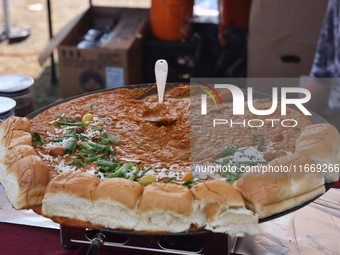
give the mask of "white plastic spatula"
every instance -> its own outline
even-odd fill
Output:
[[[163,102],[165,89],[168,71],[168,65],[166,60],[160,59],[156,62],[155,67],[155,73],[157,86],[158,98],[158,102],[161,103]]]
[[[158,101],[159,107],[163,107],[163,106],[159,104],[162,104],[164,99],[164,94],[166,85],[166,81],[168,72],[168,65],[166,61],[166,60],[161,59],[156,62],[155,67],[155,72],[157,88],[158,96]],[[157,113],[144,117],[144,120],[150,122],[161,124],[165,124],[171,122],[172,122],[172,120],[161,115],[157,112]]]

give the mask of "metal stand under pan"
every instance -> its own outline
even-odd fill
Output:
[[[102,246],[107,249],[113,249],[117,252],[114,254],[120,254],[120,252],[135,254],[141,253],[154,254],[199,254],[230,255],[230,240],[229,235],[225,234],[212,233],[209,231],[197,231],[174,234],[162,234],[154,235],[142,233],[117,230],[101,229],[89,229],[75,228],[60,226],[61,242],[65,247],[71,248],[77,246],[89,246],[93,243],[93,239],[100,233],[104,234],[106,239]]]

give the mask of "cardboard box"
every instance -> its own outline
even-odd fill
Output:
[[[328,1],[320,0],[253,0],[251,9],[250,20],[248,44],[248,64],[247,77],[265,78],[272,77],[278,78],[291,77],[298,77],[309,74],[311,69],[320,32]],[[260,86],[253,88],[258,91],[271,94],[271,87]]]
[[[62,95],[64,98],[98,89],[111,88],[131,84],[137,84],[142,82],[142,41],[145,33],[149,10],[145,9],[102,7],[93,6],[73,20],[59,33],[55,37],[39,57],[40,64],[49,56],[49,49],[58,46],[59,66],[59,83],[61,87]],[[78,49],[76,46],[89,29],[97,22],[109,21],[114,19],[118,22],[108,40],[101,48],[85,49]]]

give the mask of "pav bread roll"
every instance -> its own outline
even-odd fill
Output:
[[[312,139],[308,139],[300,142],[295,148],[295,154],[300,155],[306,156],[315,161],[316,164],[315,169],[317,168],[321,169],[326,183],[338,181],[339,177],[339,166],[336,166],[337,162],[337,158],[336,151],[330,143],[323,140]]]
[[[13,164],[19,160],[28,156],[33,155],[37,155],[32,146],[26,145],[19,145],[8,151],[7,152],[0,162],[0,182],[2,183],[3,178],[6,173],[6,170]]]
[[[300,174],[300,165],[302,170],[309,169],[311,164],[316,164],[315,162],[307,157],[299,155],[290,155],[292,156],[281,157],[273,160],[267,167],[267,173],[250,172],[244,173],[242,177],[238,180],[233,185],[241,194],[245,201],[247,207],[257,214],[260,219],[289,209],[299,205],[324,193],[325,192],[324,179],[321,172],[303,171]],[[286,167],[285,170],[291,169],[290,173],[282,170],[278,172],[269,172],[270,167],[277,167],[278,170],[282,167]],[[293,171],[295,165],[296,172]]]
[[[189,189],[183,186],[164,183],[155,183],[149,185],[145,188],[138,207],[139,222],[134,230],[141,231],[143,230],[148,231],[180,232],[188,230],[190,228],[192,220],[191,215],[193,208],[193,196]]]
[[[317,124],[308,126],[303,129],[300,135],[296,141],[297,142],[295,144],[297,148],[301,142],[307,140],[311,139],[322,140],[330,143],[333,147],[335,151],[337,151],[339,147],[339,133],[335,126],[334,126],[330,124],[323,123],[321,124]]]
[[[86,172],[76,171],[66,171],[51,180],[46,189],[42,207],[42,213],[44,216],[51,217],[56,216],[65,217],[82,221],[88,221],[87,213],[89,208],[92,206],[91,194],[95,188],[99,185],[100,181],[96,176]]]
[[[93,204],[89,209],[88,214],[88,218],[91,223],[113,229],[121,228],[126,229],[133,229],[136,225],[138,221],[137,212],[137,206],[144,189],[144,188],[140,183],[130,180],[122,178],[110,178],[100,182],[101,183],[93,190],[92,197]]]
[[[231,186],[228,182],[220,180],[213,180],[200,183],[194,186],[191,191],[195,197],[193,218],[199,227],[206,225],[205,228],[214,232],[219,232],[226,233],[233,236],[244,236],[244,233],[253,234],[258,233],[258,219],[252,211],[246,209],[244,201],[239,192]]]
[[[7,151],[16,146],[21,144],[32,145],[32,138],[30,132],[30,123],[28,119],[26,118],[14,117],[10,117],[0,125],[0,160],[3,158]]]
[[[15,146],[22,145],[28,145],[32,146],[32,137],[30,133],[28,132],[23,131],[19,130],[15,130],[11,132],[1,140],[4,141],[4,145],[6,146],[8,150],[14,148]]]
[[[15,116],[13,117],[11,117],[4,121],[0,126],[0,140],[12,131],[17,130],[19,130],[30,133],[30,123],[28,118],[17,117]]]
[[[27,208],[30,206],[42,204],[41,203],[44,196],[45,189],[50,180],[50,176],[47,168],[41,158],[35,155],[30,155],[20,159],[8,167],[4,176],[3,175],[2,184],[6,192],[7,196],[9,200],[16,209],[22,209]]]

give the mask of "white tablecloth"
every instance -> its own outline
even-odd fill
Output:
[[[59,224],[55,223],[51,220],[47,218],[41,216],[33,212],[33,210],[20,210],[20,211],[13,209],[11,204],[10,203],[7,198],[4,190],[0,184],[0,222],[12,223],[25,225],[42,227],[55,229],[59,229]]]
[[[243,238],[238,238],[235,247],[234,252],[240,254],[296,254],[331,255],[340,254],[340,190],[336,189],[331,189],[312,203],[294,212],[274,220],[260,224],[260,233],[253,236],[248,235]]]

